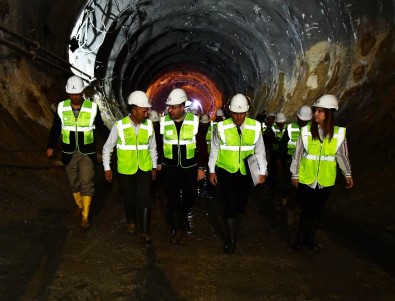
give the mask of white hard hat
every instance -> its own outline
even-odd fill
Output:
[[[266,117],[275,117],[277,115],[275,113],[271,113]]]
[[[310,106],[304,105],[300,107],[297,113],[297,115],[301,120],[305,121],[309,121],[312,117],[312,110]]]
[[[159,120],[159,115],[157,111],[155,110],[150,110],[149,113],[148,119],[149,119],[153,122],[158,122]]]
[[[199,113],[197,109],[191,109],[190,112],[191,113],[197,116],[199,115]]]
[[[187,101],[188,100],[187,97],[186,93],[183,89],[179,88],[175,88],[177,89],[173,89],[169,95],[166,102],[167,105],[178,105]]]
[[[247,98],[242,94],[239,93],[232,97],[229,107],[230,111],[234,112],[235,113],[244,113],[248,111],[249,110],[249,106]]]
[[[83,80],[79,77],[75,75],[73,76],[72,76],[67,80],[67,84],[65,88],[67,93],[70,94],[81,94],[85,87],[84,86]]]
[[[284,113],[282,112],[280,112],[276,114],[275,122],[276,121],[278,123],[285,123],[286,121],[286,117]]]
[[[219,117],[224,117],[224,113],[222,109],[218,109],[216,113],[216,116]]]
[[[134,91],[129,95],[127,103],[130,105],[135,105],[139,107],[145,108],[149,108],[152,106],[150,105],[148,97],[145,92],[141,91]]]
[[[328,94],[322,96],[312,105],[315,107],[338,110],[338,102],[336,97],[332,95]]]
[[[206,124],[210,122],[210,118],[207,114],[203,114],[200,118],[200,122],[204,124]]]

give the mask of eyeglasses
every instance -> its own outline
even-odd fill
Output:
[[[168,110],[175,110],[182,107],[182,105],[169,105],[168,108]]]

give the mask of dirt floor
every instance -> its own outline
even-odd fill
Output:
[[[162,187],[158,186],[151,228],[154,245],[146,246],[141,244],[138,235],[132,236],[126,232],[120,189],[116,182],[111,187],[102,181],[101,167],[97,168],[97,193],[92,210],[91,228],[87,231],[79,228],[79,221],[74,218],[72,199],[67,186],[62,167],[27,167],[3,166],[0,171],[3,175],[0,181],[0,300],[213,300],[395,300],[395,270],[392,250],[375,254],[374,249],[385,247],[370,239],[369,231],[364,231],[339,216],[328,211],[317,237],[322,247],[317,253],[306,250],[296,252],[290,248],[289,239],[295,229],[287,227],[283,220],[281,211],[275,211],[273,191],[267,186],[259,187],[252,191],[246,213],[243,219],[240,237],[235,255],[223,254],[223,231],[221,202],[217,190],[213,198],[207,197],[203,188],[190,217],[192,232],[185,234],[183,245],[173,245],[169,243],[170,232],[167,220]]]

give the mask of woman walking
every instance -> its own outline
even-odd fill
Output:
[[[331,95],[322,95],[313,105],[313,109],[314,115],[311,123],[301,129],[301,134],[297,142],[296,149],[291,162],[292,183],[300,192],[301,212],[298,236],[293,247],[298,250],[304,245],[307,245],[310,250],[316,250],[318,247],[315,241],[315,235],[320,223],[326,202],[335,184],[337,169],[338,165],[346,179],[346,189],[353,188],[353,179],[351,175],[351,167],[348,155],[348,151],[346,137],[346,128],[334,126],[334,114],[338,107],[338,102],[335,96]]]

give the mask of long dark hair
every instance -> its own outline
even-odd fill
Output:
[[[324,133],[323,138],[328,137],[330,141],[333,138],[335,122],[334,118],[334,114],[335,110],[333,109],[328,109],[324,108],[323,111],[324,109],[325,118],[323,128]],[[311,122],[311,132],[313,140],[317,139],[321,140],[319,134],[318,128],[318,124],[313,118]],[[315,112],[316,107],[313,107],[313,112]]]

